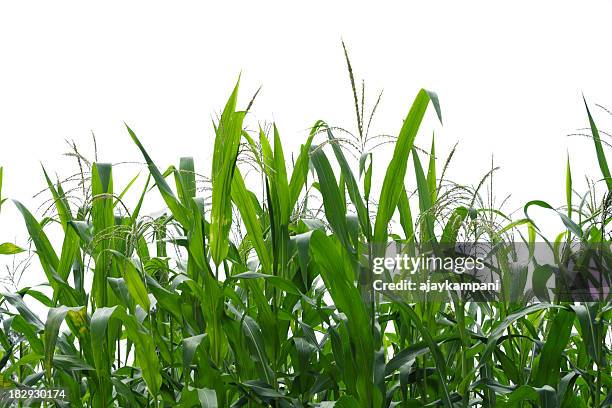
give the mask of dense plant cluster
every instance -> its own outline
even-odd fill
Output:
[[[489,173],[476,188],[455,184],[445,178],[447,162],[440,173],[433,143],[428,153],[415,147],[415,139],[429,104],[442,117],[436,95],[422,89],[416,97],[397,137],[392,138],[393,153],[381,185],[372,189],[373,150],[367,148],[369,124],[354,85],[358,132],[353,136],[318,120],[294,160],[287,160],[277,127],[255,134],[244,130],[245,111],[237,110],[237,85],[215,125],[214,153],[207,177],[199,176],[193,160],[186,157],[163,173],[155,164],[134,131],[126,129],[148,165],[149,175],[137,202],[125,203],[126,192],[135,185],[133,181],[123,189],[114,188],[112,164],[89,162],[80,156],[81,176],[65,182],[54,181],[44,172],[54,211],[40,221],[16,200],[49,288],[25,288],[1,294],[0,377],[3,387],[65,388],[67,399],[32,403],[61,406],[124,407],[344,407],[501,406],[596,407],[611,406],[610,298],[579,302],[533,302],[529,296],[513,301],[473,302],[454,297],[450,302],[409,303],[372,296],[369,262],[383,243],[398,241],[418,246],[465,241],[503,242],[518,239],[544,241],[560,251],[569,242],[601,243],[605,255],[609,254],[610,193],[612,184],[599,133],[589,113],[591,132],[606,189],[603,199],[596,201],[593,190],[581,196],[574,192],[568,162],[566,207],[556,209],[541,200],[526,204],[524,218],[512,220],[480,194]],[[557,211],[567,228],[554,240],[542,237],[528,210],[533,205]],[[154,217],[141,214],[142,202],[160,193],[168,210]],[[62,226],[62,241],[54,245],[45,230],[54,222]],[[30,309],[33,301],[48,307],[47,317],[39,316]],[[0,246],[2,254],[16,254],[22,249],[9,243]],[[412,176],[418,189],[409,192],[402,181]],[[255,191],[248,188],[247,173],[260,181]],[[425,169],[419,158],[429,156]]]

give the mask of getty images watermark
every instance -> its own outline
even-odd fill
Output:
[[[477,302],[500,301],[596,301],[610,299],[610,275],[612,259],[610,248],[592,245],[577,245],[553,246],[545,242],[534,242],[471,243],[439,244],[425,248],[403,243],[396,243],[373,249],[369,264],[364,271],[368,271],[367,279],[361,280],[374,292],[394,300],[402,300],[410,302],[447,301],[452,297]]]
[[[490,282],[469,281],[465,282],[454,282],[446,280],[440,282],[434,281],[430,277],[425,281],[419,281],[413,278],[421,271],[445,271],[459,274],[479,272],[485,270],[485,260],[480,257],[464,257],[460,256],[454,257],[448,256],[444,257],[433,255],[412,256],[406,253],[398,254],[392,257],[377,257],[373,258],[372,272],[380,278],[373,280],[373,288],[378,291],[413,291],[418,290],[424,292],[441,292],[453,290],[458,291],[500,291],[500,281]],[[392,271],[404,277],[398,281],[385,281],[383,276],[386,271]],[[407,273],[411,278],[405,278]]]

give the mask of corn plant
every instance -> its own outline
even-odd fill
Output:
[[[524,205],[524,217],[514,221],[481,192],[496,170],[492,169],[475,187],[459,185],[445,178],[451,154],[440,171],[434,140],[427,152],[415,144],[423,118],[430,104],[441,123],[442,114],[436,93],[419,90],[396,137],[384,138],[394,148],[380,184],[372,179],[378,140],[368,134],[377,102],[367,120],[362,87],[360,95],[348,62],[358,126],[355,134],[316,120],[300,150],[289,160],[276,124],[247,132],[244,122],[248,109],[239,110],[239,84],[235,86],[215,126],[213,161],[197,171],[193,158],[182,157],[177,165],[162,172],[135,131],[126,125],[126,131],[147,165],[148,176],[134,204],[125,203],[126,192],[136,187],[135,179],[122,189],[116,189],[113,164],[90,162],[79,155],[80,176],[55,181],[42,169],[53,211],[40,222],[29,209],[16,200],[49,290],[30,288],[1,294],[0,371],[3,388],[66,389],[66,398],[15,402],[21,406],[132,407],[415,407],[432,406],[607,407],[612,403],[610,361],[610,297],[567,302],[554,297],[543,303],[528,296],[484,302],[453,298],[449,301],[411,302],[380,297],[372,293],[372,261],[390,242],[401,242],[415,249],[472,240],[505,244],[523,236],[528,245],[540,240],[559,252],[570,242],[599,243],[605,256],[609,255],[610,235],[605,228],[610,218],[612,182],[599,132],[587,105],[587,114],[606,191],[602,200],[596,201],[594,187],[581,197],[574,191],[568,157],[564,210],[537,199]],[[535,205],[557,212],[566,227],[554,240],[542,235],[528,210]],[[154,194],[160,194],[167,210],[154,217],[141,213],[142,204]],[[53,245],[45,229],[52,221],[62,227],[62,241]],[[534,280],[546,280],[553,273],[547,265],[537,265]],[[31,311],[32,302],[39,302],[49,310],[45,318]],[[21,250],[12,244],[2,244],[0,254],[15,254]],[[412,179],[416,191],[407,190],[404,181]]]

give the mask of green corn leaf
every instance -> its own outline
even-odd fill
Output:
[[[331,129],[327,126],[327,135],[337,160],[341,169],[341,173],[344,177],[344,181],[346,185],[350,198],[356,209],[362,230],[366,236],[370,237],[370,222],[366,207],[361,196],[357,182],[347,161],[337,139],[333,135]]]
[[[155,182],[166,204],[174,217],[179,223],[185,227],[189,227],[190,223],[187,210],[185,208],[176,197],[170,187],[165,180],[164,177],[150,157],[137,137],[130,127],[126,123],[126,127],[133,141],[137,146],[141,152],[148,166],[149,171]]]
[[[179,166],[180,178],[183,184],[183,190],[185,193],[186,197],[183,198],[184,202],[187,202],[187,198],[195,198],[196,194],[196,183],[195,170],[194,159],[191,157],[181,157]]]
[[[427,341],[423,341],[411,345],[397,353],[386,365],[385,370],[385,374],[388,375],[392,374],[395,370],[399,369],[404,365],[417,358],[430,352],[430,348]],[[433,339],[438,346],[444,343],[460,340],[458,335],[444,335],[443,336],[439,336]]]
[[[68,222],[72,219],[72,215],[64,196],[60,195],[59,191],[61,191],[61,185],[58,181],[58,189],[55,188],[48,175],[44,167],[42,167],[43,173],[47,183],[48,188],[52,195],[54,202],[56,208],[64,231],[66,231]]]
[[[446,365],[444,358],[437,343],[434,339],[429,330],[423,323],[411,306],[408,305],[401,302],[396,303],[398,308],[406,314],[415,325],[418,330],[427,344],[435,360],[435,368],[439,376],[443,392],[442,401],[447,408],[452,408],[453,405],[448,388],[447,388]]]
[[[122,201],[124,197],[134,184],[139,177],[140,176],[140,172],[134,176],[129,182],[126,186],[117,197],[113,203],[113,207],[115,207]]]
[[[52,308],[49,310],[45,324],[44,334],[45,356],[45,373],[47,377],[47,380],[51,380],[52,371],[55,347],[61,323],[65,320],[66,314],[72,311],[78,311],[83,309],[83,307],[75,307],[71,308],[62,306],[57,308]]]
[[[115,248],[115,235],[113,232],[115,225],[115,220],[113,208],[113,188],[112,165],[107,163],[95,163],[92,167],[92,176],[91,180],[93,201],[92,206],[92,220],[93,230],[96,241],[98,253],[94,270],[94,282],[92,288],[92,296],[97,306],[105,306],[111,303],[108,295],[107,282],[108,277],[116,277],[111,258],[108,251]]]
[[[524,308],[521,310],[507,316],[501,323],[496,326],[488,336],[485,349],[481,355],[481,361],[477,367],[478,368],[484,365],[490,356],[497,344],[497,340],[500,338],[507,328],[518,320],[530,314],[542,311],[543,310],[553,308],[562,308],[561,306],[548,304],[549,303],[539,303]]]
[[[416,97],[400,131],[395,147],[393,155],[386,172],[378,202],[379,204],[374,230],[374,242],[379,243],[385,243],[387,238],[388,230],[388,225],[398,204],[402,190],[404,189],[403,182],[407,169],[407,160],[413,148],[415,139],[429,102],[432,102],[441,122],[441,115],[438,100],[436,94],[422,89]]]
[[[111,342],[115,339],[109,339],[107,335],[107,328],[110,320],[118,306],[113,307],[103,307],[97,308],[91,317],[90,328],[92,350],[97,351],[93,353],[94,366],[97,374],[99,385],[98,383],[99,390],[97,398],[101,406],[106,406],[111,397],[110,374],[110,366],[108,346],[108,342]]]
[[[412,214],[407,194],[404,188],[400,193],[400,197],[397,206],[400,217],[400,224],[404,232],[406,240],[411,243],[415,242],[414,224],[413,223]]]
[[[37,290],[32,289],[28,287],[22,289],[18,292],[23,298],[27,295],[31,296],[42,304],[43,304],[48,307],[52,307],[53,303],[50,298],[45,295],[45,294]]]
[[[599,131],[593,119],[591,114],[587,103],[585,98],[583,97],[584,102],[588,117],[594,143],[596,151],[597,158],[599,165],[601,171],[609,191],[612,190],[612,178],[607,162],[604,150],[602,145]]]
[[[73,218],[68,202],[61,185],[58,180],[57,189],[51,181],[46,171],[43,166],[43,171],[49,190],[51,191],[55,206],[57,210],[64,233],[64,239],[57,269],[57,273],[62,281],[67,281],[69,275],[72,267],[79,252],[79,238],[75,230],[69,227],[69,223],[72,222]],[[82,301],[73,302],[75,304],[83,303]]]
[[[27,354],[15,362],[2,373],[6,375],[11,375],[20,368],[31,364],[34,366],[38,365],[42,360],[43,356],[37,353],[31,353]],[[15,385],[13,381],[2,380],[4,384]],[[39,373],[36,377],[37,380],[43,379],[42,378]]]
[[[313,231],[310,241],[310,248],[312,256],[318,266],[324,282],[337,308],[346,315],[351,347],[353,351],[353,365],[359,369],[355,373],[356,377],[354,381],[357,387],[357,392],[363,401],[375,401],[380,398],[379,389],[374,387],[373,379],[374,357],[374,344],[368,312],[362,300],[361,294],[354,284],[356,278],[351,262],[345,249],[337,245],[332,238],[328,237],[321,231]]]
[[[586,304],[572,305],[571,307],[574,311],[578,320],[582,339],[585,347],[590,358],[598,365],[602,365],[603,361],[603,357],[601,352],[602,336],[602,325],[601,321],[598,322],[596,318],[598,306],[596,303],[584,303]]]
[[[115,278],[109,277],[108,282],[111,288],[117,297],[128,309],[133,310],[134,305],[134,301],[129,292],[125,279],[121,278]]]
[[[514,407],[525,401],[539,401],[541,407],[547,408],[556,406],[556,396],[555,389],[549,386],[539,387],[533,387],[526,385],[522,385],[518,387],[510,387],[502,385],[498,383],[493,383],[489,382],[486,386],[502,396],[496,404],[496,406],[505,407]]]
[[[436,176],[435,139],[435,134],[432,138],[431,151],[430,149],[427,177],[428,190],[430,191],[431,195],[431,203],[435,203],[437,199],[437,190],[436,185],[437,181]]]
[[[65,235],[61,253],[57,272],[60,277],[65,281],[67,280],[71,269],[77,256],[79,253],[79,238],[76,232],[72,228],[68,228]]]
[[[44,329],[44,324],[41,320],[25,303],[20,295],[11,293],[3,293],[2,295],[19,313],[23,317],[27,323],[32,325],[37,331]]]
[[[56,281],[55,277],[59,264],[59,259],[47,236],[44,232],[42,227],[26,207],[16,200],[14,202],[16,206],[23,216],[29,235],[35,246],[40,262],[48,281],[52,286],[56,285]]]
[[[179,295],[163,287],[150,275],[144,275],[147,283],[147,288],[153,295],[157,301],[158,306],[169,312],[176,321],[180,323],[183,321],[183,317],[180,306],[181,301]]]
[[[148,295],[147,289],[143,281],[139,268],[135,265],[133,260],[126,257],[122,254],[116,251],[110,249],[110,253],[112,254],[120,260],[121,270],[123,273],[123,278],[126,284],[128,290],[133,299],[147,312],[150,310],[150,301]]]
[[[549,301],[549,295],[547,287],[547,282],[554,272],[554,268],[550,265],[539,265],[534,269],[532,277],[532,284],[534,293],[540,301]]]
[[[289,206],[290,200],[289,185],[286,168],[285,167],[285,159],[280,136],[276,124],[273,125],[274,138],[274,153],[273,166],[275,185],[277,190],[281,219],[281,223],[286,224],[289,222],[289,218],[291,214],[291,209]]]
[[[429,184],[423,171],[416,149],[413,148],[413,158],[417,185],[419,196],[419,203],[420,211],[423,216],[424,226],[423,224],[421,242],[427,242],[436,243],[436,239],[434,231],[434,216],[431,212],[432,206],[431,195],[432,193],[429,189]]]
[[[217,408],[219,406],[217,400],[217,394],[216,390],[208,388],[192,388],[188,386],[184,388],[181,394],[180,406],[191,407],[213,408]]]
[[[73,371],[71,372],[80,371],[95,371],[95,369],[91,366],[75,356],[65,355],[61,355],[57,354],[53,356],[53,365],[66,371]]]
[[[314,137],[325,124],[325,122],[318,120],[312,127],[308,137],[306,143],[301,146],[300,151],[295,163],[289,184],[290,196],[289,207],[293,208],[298,200],[301,192],[306,182],[308,171],[308,167],[310,160],[310,154],[312,142]]]
[[[559,379],[560,368],[563,357],[563,353],[569,340],[575,317],[574,311],[562,310],[558,310],[549,330],[549,335],[540,354],[538,369],[535,375],[534,385],[538,387],[549,385],[556,388]]]
[[[25,251],[24,249],[14,244],[10,243],[6,242],[8,243],[4,243],[0,244],[0,255],[14,255]]]
[[[282,277],[254,272],[244,272],[231,277],[232,280],[237,279],[263,279],[269,282],[276,287],[287,293],[293,294],[299,296],[301,295],[299,289],[290,281]]]
[[[359,171],[360,177],[364,177],[364,197],[367,202],[370,196],[371,191],[372,175],[372,169],[373,153],[365,153],[360,157],[359,162]],[[369,220],[369,214],[368,217]]]
[[[309,287],[308,286],[308,266],[310,258],[309,248],[312,231],[307,231],[309,232],[294,235],[289,239],[294,243],[297,250],[298,259],[300,270],[300,274],[305,288]]]
[[[139,216],[150,181],[151,177],[151,174],[149,174],[145,183],[144,187],[137,204],[132,212],[131,217],[129,224],[130,225],[134,225],[136,222]]]
[[[199,198],[191,199],[190,205],[191,215],[193,222],[193,226],[188,232],[188,250],[199,270],[206,271],[209,267],[205,251],[205,230],[203,216],[203,212],[204,204],[203,199]]]
[[[147,387],[153,396],[157,396],[161,385],[160,365],[153,340],[150,334],[143,330],[142,326],[135,320],[134,316],[128,315],[122,306],[97,308],[91,318],[90,326],[92,347],[96,352],[94,356],[96,371],[101,379],[101,383],[105,392],[100,393],[101,402],[105,403],[110,397],[110,369],[109,362],[103,352],[107,349],[108,343],[115,340],[107,331],[111,319],[115,318],[122,322],[126,330],[127,337],[135,344],[136,358],[140,368]]]
[[[344,395],[332,406],[335,408],[361,408],[363,407],[354,397],[350,396]]]
[[[555,211],[558,214],[566,228],[578,237],[583,237],[583,232],[581,228],[569,218],[564,214],[558,211],[549,204],[541,200],[532,200],[525,204],[524,209],[524,213],[526,218],[530,219],[528,215],[528,208],[534,205],[537,206]]]
[[[348,230],[342,196],[331,166],[323,150],[314,145],[311,156],[311,161],[316,170],[319,182],[319,186],[323,200],[326,217],[333,230],[346,248],[351,248],[349,237]]]
[[[271,260],[263,237],[263,233],[260,222],[257,217],[257,213],[249,192],[246,187],[240,171],[236,168],[232,183],[232,199],[239,211],[247,232],[260,261],[263,269],[266,273],[272,273]]]
[[[205,334],[201,334],[194,336],[188,337],[183,339],[183,362],[184,378],[189,379],[189,372],[191,364],[198,348],[207,335]]]
[[[265,342],[260,328],[256,321],[252,317],[245,315],[242,322],[243,333],[251,350],[251,354],[255,361],[259,363],[260,371],[264,378],[267,384],[273,385],[275,382],[274,374],[269,365],[269,359],[265,350]]]
[[[202,408],[218,408],[217,399],[217,395],[215,390],[211,389],[198,389],[197,392],[200,403]]]
[[[213,261],[218,267],[229,251],[229,232],[232,220],[231,207],[231,189],[233,174],[235,169],[244,116],[244,112],[235,112],[239,82],[237,83],[226,105],[216,130],[212,168],[212,201],[210,231],[210,250]]]
[[[32,350],[39,355],[42,360],[44,353],[44,345],[39,336],[38,331],[42,330],[41,326],[43,322],[33,322],[20,311],[20,315],[14,316],[10,322],[10,328],[16,332],[23,334]]]

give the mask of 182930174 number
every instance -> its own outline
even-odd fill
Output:
[[[26,388],[0,388],[0,402],[18,401],[31,400],[29,401],[52,400],[66,400],[68,397],[68,393],[65,389],[59,388],[46,388],[42,389]]]

